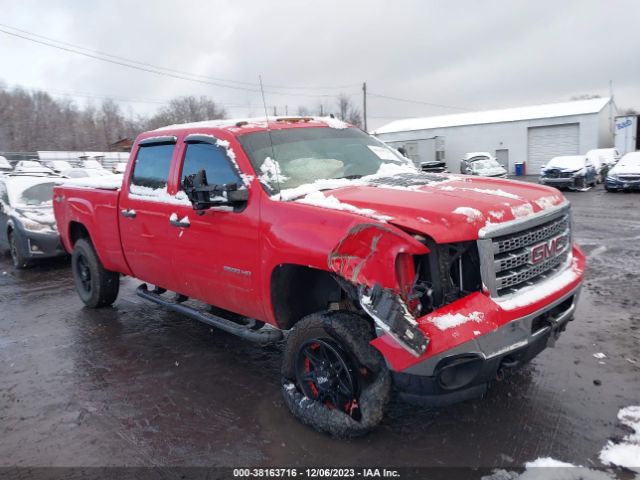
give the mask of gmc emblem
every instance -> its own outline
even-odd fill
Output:
[[[561,234],[545,242],[529,247],[529,263],[534,265],[557,256],[565,250],[568,245],[568,234]]]

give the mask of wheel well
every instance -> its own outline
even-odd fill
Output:
[[[73,246],[79,238],[85,238],[90,239],[89,233],[85,226],[80,223],[76,222],[71,222],[69,226],[69,237]]]
[[[276,320],[280,328],[289,329],[299,320],[305,316],[315,312],[327,310],[334,304],[339,304],[340,309],[355,309],[349,295],[333,275],[329,272],[305,266],[290,264],[281,264],[272,271],[271,286],[271,298]]]

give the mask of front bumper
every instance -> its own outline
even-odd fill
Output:
[[[610,190],[640,190],[640,181],[627,181],[615,179],[608,177],[605,180],[605,187]]]
[[[485,335],[428,359],[401,372],[391,371],[400,396],[407,402],[426,406],[444,406],[482,396],[492,382],[503,378],[527,363],[547,347],[552,346],[573,317],[580,290],[579,286],[542,309],[515,320]]]
[[[56,231],[42,232],[33,232],[22,228],[17,238],[20,251],[23,256],[30,259],[38,259],[49,258],[66,255],[67,253],[61,244],[59,235]]]
[[[539,177],[539,183],[543,185],[551,186],[557,188],[576,188],[576,177],[566,178],[561,178]]]

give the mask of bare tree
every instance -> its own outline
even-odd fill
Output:
[[[361,114],[360,109],[354,106],[351,101],[349,96],[344,94],[340,94],[337,98],[338,113],[338,117],[344,121],[354,125],[360,128],[362,127],[362,118]]]
[[[207,120],[221,119],[226,117],[226,113],[224,109],[215,102],[207,97],[203,96],[199,97],[189,96],[185,96],[171,100],[168,106],[164,107],[148,121],[147,128],[157,128],[161,126]]]

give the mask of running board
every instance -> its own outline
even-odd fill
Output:
[[[176,312],[186,316],[240,337],[247,340],[260,343],[267,343],[277,341],[283,338],[283,334],[281,330],[265,326],[261,329],[257,330],[253,330],[226,319],[207,312],[204,312],[175,301],[164,298],[159,294],[153,292],[148,289],[146,284],[142,283],[136,290],[136,294],[145,299],[168,308]]]

